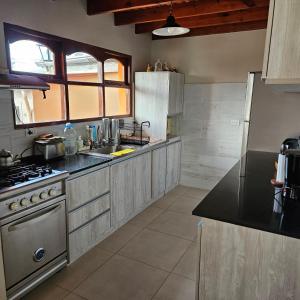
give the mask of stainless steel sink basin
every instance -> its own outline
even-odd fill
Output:
[[[111,154],[112,153],[123,150],[128,149],[132,149],[136,150],[141,147],[139,147],[126,145],[117,145],[113,146],[106,146],[99,148],[86,151],[79,153],[83,155],[102,156],[106,156]]]

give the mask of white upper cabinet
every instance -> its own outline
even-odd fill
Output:
[[[271,0],[270,4],[268,24],[266,40],[263,71],[262,76],[267,84],[300,84],[300,0]]]
[[[183,101],[184,79],[184,75],[179,73],[169,72],[135,72],[135,118],[139,123],[148,119],[151,123],[151,128],[144,128],[146,134],[156,139],[166,139],[167,133],[167,117],[179,114],[183,112]]]

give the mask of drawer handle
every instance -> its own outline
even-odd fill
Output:
[[[17,222],[9,226],[8,229],[9,232],[18,230],[30,225],[40,222],[44,220],[51,215],[54,214],[62,208],[62,205],[60,204],[52,208],[45,210],[47,211],[44,210],[40,213],[36,215],[25,218],[23,218],[23,220]]]

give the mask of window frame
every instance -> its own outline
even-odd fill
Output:
[[[133,106],[132,83],[132,56],[92,45],[33,30],[12,24],[4,23],[4,28],[6,55],[8,69],[11,74],[35,76],[42,79],[47,82],[60,84],[64,85],[65,95],[65,107],[66,115],[65,120],[25,124],[16,124],[15,103],[12,92],[13,109],[14,125],[15,129],[33,127],[40,127],[61,124],[68,122],[84,122],[100,120],[103,118],[124,118],[132,116]],[[12,70],[9,44],[19,40],[29,40],[41,43],[53,51],[55,64],[55,75],[16,71]],[[70,115],[68,85],[91,86],[96,86],[102,89],[102,97],[103,115],[95,118],[71,119]],[[77,52],[83,52],[92,56],[102,64],[102,82],[97,83],[93,82],[88,82],[72,81],[68,80],[67,73],[66,56]],[[125,115],[106,116],[105,105],[105,87],[124,88],[129,90],[129,113]],[[104,80],[104,62],[108,59],[115,59],[121,62],[124,67],[124,81]]]

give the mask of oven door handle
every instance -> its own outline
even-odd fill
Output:
[[[8,230],[9,232],[18,230],[19,229],[23,228],[27,225],[29,224],[31,225],[42,221],[51,215],[54,214],[61,209],[62,205],[60,204],[59,204],[46,211],[44,209],[43,212],[42,212],[31,217],[30,216],[24,219],[13,224],[8,227]]]

